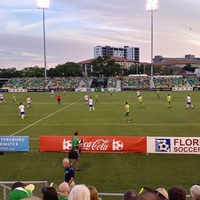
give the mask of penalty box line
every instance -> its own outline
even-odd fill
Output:
[[[82,98],[78,100],[62,108],[58,110],[43,118],[27,126],[22,129],[21,129],[18,131],[10,135],[11,136],[13,136],[31,127],[48,118],[52,116],[65,109],[73,105],[82,100]]]

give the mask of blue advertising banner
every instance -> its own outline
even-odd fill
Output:
[[[28,152],[29,150],[29,136],[0,136],[0,152]]]

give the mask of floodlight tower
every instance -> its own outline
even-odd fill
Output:
[[[153,88],[153,13],[158,10],[158,0],[146,0],[146,11],[151,12],[151,88]]]
[[[37,5],[38,9],[42,9],[43,11],[43,37],[44,53],[44,73],[46,79],[47,76],[47,70],[46,55],[46,42],[45,27],[45,9],[48,9],[49,7],[49,0],[37,0]]]

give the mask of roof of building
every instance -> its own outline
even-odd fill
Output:
[[[186,59],[172,59],[170,60],[165,60],[160,62],[156,62],[152,64],[155,66],[164,66],[164,65],[166,66],[175,65],[194,64],[200,64],[200,61],[196,60]]]
[[[131,62],[129,63],[133,62],[131,63],[137,63],[137,61],[130,60],[125,58],[115,57],[116,56],[111,56],[109,57],[117,62]],[[77,64],[89,64],[97,58],[93,58],[91,59],[90,59],[78,62]]]

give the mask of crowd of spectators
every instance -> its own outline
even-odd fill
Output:
[[[180,87],[187,87],[188,85],[187,79],[186,79],[181,76],[157,76],[153,78],[154,84],[156,89],[157,88],[165,88]]]
[[[21,182],[17,182],[13,184],[12,189],[9,196],[9,200],[38,200],[99,200],[101,199],[97,190],[94,186],[88,186],[81,184],[75,185],[71,190],[66,182],[61,183],[57,189],[51,186],[44,186],[41,190],[41,198],[34,196],[33,193],[34,188],[32,184],[30,184],[27,186]],[[186,200],[188,196],[185,189],[179,185],[174,185],[167,190],[163,187],[152,188],[148,187],[144,187],[138,192],[132,189],[125,191],[123,195],[122,200]],[[194,184],[189,188],[191,200],[200,200],[200,187],[198,184]]]
[[[117,86],[117,78],[115,77],[109,77],[108,80],[107,87],[110,88],[116,88]]]
[[[70,89],[81,88],[90,88],[94,86],[93,82],[100,87],[115,88],[117,87],[117,83],[118,77],[109,77],[106,79],[102,78],[98,78],[92,77],[94,78],[87,77],[83,78],[79,77],[66,77],[44,78],[39,78],[33,77],[35,78],[13,78],[4,84],[2,88],[21,89],[47,89],[57,91],[61,91]],[[197,77],[194,75],[180,76],[182,75],[176,75],[172,76],[153,76],[153,88],[162,88],[183,87],[196,87],[200,86],[200,83]],[[144,75],[136,75],[132,76],[127,76],[121,77],[121,89],[128,88],[133,88],[138,90],[146,89],[150,88],[151,84],[151,80],[150,76]],[[105,80],[107,80],[107,85],[105,84]]]
[[[122,88],[131,88],[142,89],[146,89],[150,88],[150,77],[148,76],[143,76],[137,75],[139,76],[130,76],[122,77]]]
[[[198,78],[194,75],[190,75],[186,76],[187,80],[191,87],[200,86],[200,84]]]
[[[92,78],[86,78],[88,77],[84,78],[81,80],[80,87],[83,88],[91,88],[92,80]]]
[[[79,86],[81,79],[80,77],[58,77],[54,78],[51,78],[50,83],[49,81],[48,87],[51,91],[52,89],[56,91],[56,90],[58,91],[67,90],[73,88],[77,88]]]

